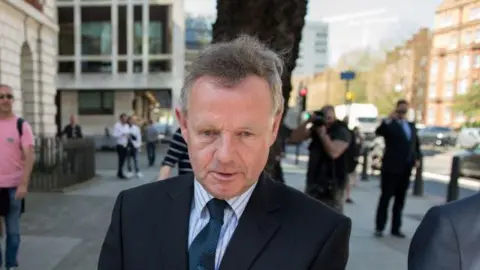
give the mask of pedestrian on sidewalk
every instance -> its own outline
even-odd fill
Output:
[[[131,116],[126,120],[130,130],[130,133],[128,137],[127,148],[127,155],[126,159],[127,163],[127,168],[128,172],[127,177],[133,176],[133,169],[135,169],[135,175],[139,178],[144,177],[139,168],[138,159],[138,153],[140,152],[142,144],[141,131],[137,124],[137,120],[135,116]],[[132,169],[132,162],[134,164]]]
[[[283,112],[282,78],[281,71],[283,64],[278,55],[252,37],[243,36],[230,42],[215,43],[201,53],[192,64],[181,92],[180,107],[176,111],[182,135],[187,143],[190,159],[194,173],[175,177],[121,192],[116,200],[111,221],[99,257],[98,270],[178,269],[185,270],[251,269],[282,270],[345,270],[348,258],[351,221],[331,208],[284,184],[274,181],[263,172],[266,165],[270,149],[276,138]]]
[[[120,179],[125,179],[127,178],[124,173],[123,169],[125,161],[127,156],[127,152],[128,138],[130,134],[130,129],[127,123],[127,115],[124,113],[122,113],[119,118],[119,120],[114,126],[112,135],[116,138],[116,147],[118,159],[118,163],[117,176]]]
[[[158,142],[159,131],[158,130],[154,125],[153,120],[150,119],[147,126],[145,132],[146,136],[146,147],[148,163],[148,166],[151,167],[154,165],[156,158],[156,150]]]
[[[480,269],[480,214],[479,210],[480,200],[480,194],[478,194],[441,206],[435,206],[428,211],[417,230],[410,244],[408,260],[408,270],[473,270]]]
[[[356,170],[363,143],[363,137],[360,132],[358,127],[356,127],[350,131],[351,137],[350,145],[346,152],[346,160],[347,176],[346,193],[345,191],[346,199],[346,203],[355,203],[351,197],[351,190],[356,184],[358,177]],[[348,118],[343,122],[348,123]]]
[[[0,187],[0,218],[4,220],[6,241],[5,250],[5,256],[2,255],[2,251],[0,248],[0,269],[3,265],[7,269],[12,270],[19,266],[18,258],[18,254],[20,246],[20,220],[22,205],[22,200],[26,197],[32,169],[34,162],[34,139],[31,127],[28,123],[14,114],[12,110],[12,106],[14,99],[12,88],[4,84],[0,84],[0,150]],[[3,224],[0,219],[0,227]]]
[[[402,214],[405,202],[406,195],[409,185],[412,168],[419,165],[419,161],[421,158],[420,142],[418,138],[417,131],[414,123],[407,121],[406,116],[409,105],[406,100],[399,100],[394,111],[390,114],[388,118],[384,119],[380,125],[376,130],[376,134],[383,137],[385,142],[385,146],[381,169],[381,193],[378,204],[376,216],[376,225],[375,236],[381,237],[385,228],[387,220],[387,214],[390,202],[393,196],[394,202],[392,212],[392,219],[391,234],[396,237],[405,238],[405,235],[401,232]]]
[[[158,180],[163,180],[168,178],[171,176],[171,172],[175,165],[178,165],[178,175],[189,174],[193,172],[190,161],[187,144],[184,139],[180,128],[178,128],[172,137],[167,153],[162,162],[158,178]]]
[[[313,113],[309,119],[294,130],[291,136],[291,141],[297,143],[311,138],[311,142],[309,148],[309,158],[307,171],[306,188],[306,193],[332,207],[341,213],[343,213],[345,187],[347,182],[347,176],[346,159],[351,139],[351,135],[347,125],[336,118],[334,107],[330,105],[326,105],[320,110]]]

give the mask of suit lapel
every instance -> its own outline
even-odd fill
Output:
[[[181,182],[167,191],[168,200],[163,202],[164,211],[165,215],[161,215],[158,221],[157,229],[158,235],[156,239],[161,247],[159,259],[161,260],[162,269],[167,270],[187,270],[188,266],[188,244],[189,220],[191,209],[191,204],[193,196],[193,175],[182,176],[174,180]]]
[[[274,212],[280,207],[276,198],[279,194],[271,179],[264,175],[262,175],[249,201],[245,210],[240,219],[237,227],[227,247],[220,266],[220,270],[242,270],[249,269],[251,265],[260,253],[264,247],[271,239],[278,229],[280,224],[277,216]]]

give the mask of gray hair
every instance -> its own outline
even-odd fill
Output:
[[[282,90],[282,81],[281,77],[283,70],[283,62],[277,53],[268,48],[256,38],[246,35],[242,35],[234,40],[227,42],[216,43],[211,45],[201,53],[192,64],[183,86],[181,90],[180,101],[181,108],[183,113],[187,113],[188,101],[191,89],[196,81],[201,77],[208,76],[218,79],[218,83],[225,87],[233,87],[248,76],[253,75],[260,77],[266,80],[270,89],[274,113],[278,114],[283,112],[284,100]]]

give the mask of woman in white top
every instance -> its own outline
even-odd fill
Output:
[[[128,117],[128,123],[130,130],[130,134],[128,140],[128,144],[127,149],[128,147],[127,163],[128,175],[129,177],[133,175],[131,163],[132,160],[137,177],[142,177],[143,175],[139,169],[138,162],[138,158],[137,158],[139,150],[142,144],[141,137],[141,132],[140,128],[136,124],[136,120],[134,116]]]

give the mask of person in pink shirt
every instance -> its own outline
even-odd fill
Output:
[[[5,261],[4,268],[12,270],[19,266],[17,258],[20,242],[20,226],[21,204],[22,199],[27,195],[29,182],[34,161],[34,139],[30,125],[25,121],[21,123],[21,127],[17,127],[19,117],[14,114],[12,110],[12,106],[14,99],[12,89],[9,85],[0,84],[0,186],[0,203],[4,217],[6,233]],[[3,264],[0,249],[0,269]],[[19,129],[21,128],[21,134]]]

